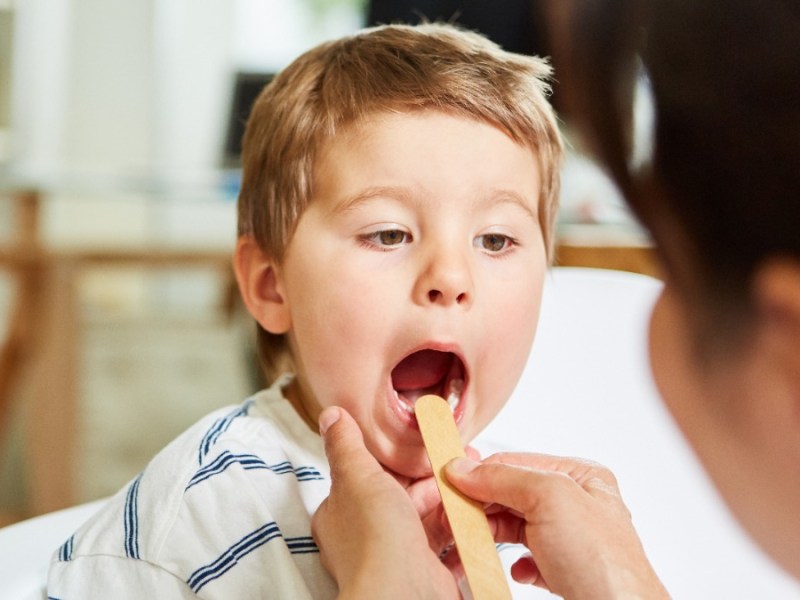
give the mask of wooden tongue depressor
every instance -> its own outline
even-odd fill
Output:
[[[481,504],[466,497],[450,485],[444,474],[444,466],[453,458],[466,456],[450,407],[444,399],[435,395],[424,395],[417,400],[414,407],[417,420],[453,535],[472,595],[473,600],[502,599],[511,599],[511,595],[488,523]]]

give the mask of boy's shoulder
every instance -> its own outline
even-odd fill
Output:
[[[265,460],[287,456],[304,456],[315,461],[325,457],[320,437],[308,428],[281,391],[289,378],[283,377],[270,387],[256,393],[240,404],[223,407],[207,414],[174,439],[157,454],[144,470],[143,474],[160,472],[167,475],[167,483],[180,487],[181,483],[188,483],[198,469],[202,469],[218,459],[219,454],[241,451],[260,456]]]
[[[223,408],[206,415],[162,450],[138,476],[115,495],[97,516],[79,530],[54,556],[54,563],[68,562],[80,557],[114,556],[139,560],[161,567],[188,582],[199,566],[211,564],[240,540],[259,532],[259,540],[273,529],[281,540],[294,539],[314,545],[310,535],[310,516],[329,491],[328,468],[320,440],[302,421],[280,391],[279,385],[253,395],[240,405]],[[258,552],[273,552],[265,547]]]
[[[273,488],[283,488],[270,478],[270,474],[279,475],[301,469],[300,480],[305,471],[316,473],[321,479],[327,477],[327,463],[320,438],[308,428],[282,393],[287,378],[283,378],[270,387],[255,394],[240,404],[220,408],[204,416],[161,450],[126,489],[138,486],[139,507],[142,512],[171,515],[182,504],[197,502],[209,494],[226,494],[232,478],[244,477],[246,481],[260,484],[264,481]]]

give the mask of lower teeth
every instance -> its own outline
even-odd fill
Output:
[[[395,395],[399,405],[402,409],[412,415],[414,412],[413,406],[408,403],[404,398],[400,397],[398,391],[394,390]]]
[[[455,411],[460,402],[463,389],[463,379],[454,379],[449,382],[446,400],[452,411]],[[414,407],[408,400],[400,396],[396,389],[394,390],[396,397],[401,408],[410,414],[414,414]]]
[[[453,412],[460,402],[460,401],[463,390],[463,380],[459,379],[452,379],[449,384],[449,389],[447,397],[447,402]]]

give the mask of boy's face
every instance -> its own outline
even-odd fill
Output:
[[[313,199],[301,218],[276,275],[290,319],[289,336],[298,371],[294,400],[314,420],[324,406],[337,405],[346,408],[360,424],[367,446],[380,462],[393,471],[413,478],[430,474],[430,468],[413,412],[414,399],[428,392],[451,398],[462,439],[468,443],[496,414],[510,396],[528,357],[538,318],[546,258],[538,216],[540,177],[533,152],[487,124],[431,110],[408,113],[381,113],[338,134],[321,149],[315,173]]]

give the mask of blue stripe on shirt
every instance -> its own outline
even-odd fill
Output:
[[[301,466],[293,469],[296,476],[299,481],[320,480],[324,480],[324,478],[318,470],[313,467],[309,466]]]
[[[126,499],[124,513],[124,525],[125,553],[127,558],[139,559],[138,503],[138,492],[142,474],[141,472],[129,487]]]
[[[248,470],[266,469],[278,474],[294,474],[299,481],[320,480],[324,479],[318,470],[309,466],[294,468],[290,462],[286,461],[272,465],[269,465],[256,455],[248,454],[234,454],[226,450],[207,465],[199,469],[191,478],[185,489],[186,492],[195,485],[225,471],[230,465],[239,464],[243,469]]]
[[[234,566],[246,555],[273,539],[282,536],[276,522],[270,522],[249,534],[228,549],[213,562],[198,569],[190,575],[186,582],[195,594],[207,584],[223,575]]]
[[[253,403],[252,399],[246,401],[243,405],[237,408],[226,416],[216,420],[205,434],[200,444],[198,458],[198,463],[202,465],[204,459],[217,440],[230,426],[236,418],[247,415],[250,407]]]
[[[67,562],[71,560],[73,551],[74,543],[74,534],[59,548],[58,555],[58,560],[61,562]]]
[[[300,536],[302,537],[289,538],[285,538],[287,546],[292,554],[318,553],[319,549],[314,540],[311,536]]]

